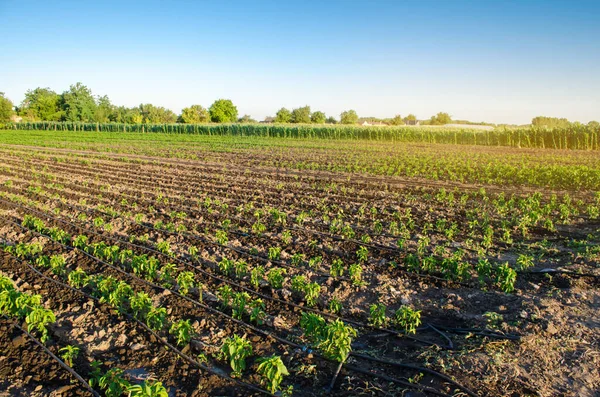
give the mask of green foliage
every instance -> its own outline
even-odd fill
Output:
[[[325,357],[340,362],[344,362],[347,358],[351,350],[351,340],[357,336],[356,330],[351,327],[346,325],[340,320],[335,320],[325,326],[323,333],[317,346]]]
[[[362,277],[363,268],[361,264],[356,264],[356,263],[350,265],[348,272],[353,285],[356,286],[360,286],[363,284]]]
[[[195,278],[193,273],[189,271],[181,271],[177,277],[177,283],[179,287],[179,293],[186,296],[189,292],[189,290],[195,286]]]
[[[343,307],[342,308],[342,304],[339,299],[338,299],[334,297],[330,299],[329,303],[328,308],[331,312],[335,314],[339,314],[341,311]]]
[[[62,113],[60,107],[60,96],[55,92],[48,88],[43,88],[39,87],[33,90],[28,90],[25,95],[25,98],[19,107],[19,115],[33,121],[59,121],[62,117]]]
[[[354,124],[358,123],[359,118],[355,110],[349,110],[341,113],[340,118],[340,123],[343,124]]]
[[[326,121],[326,116],[324,112],[318,111],[316,111],[311,114],[311,122],[317,124],[324,124]]]
[[[395,321],[398,325],[404,329],[406,333],[411,334],[415,334],[417,328],[421,323],[421,312],[412,309],[412,308],[402,305],[395,313]]]
[[[146,317],[146,325],[151,329],[155,331],[161,331],[164,327],[166,323],[167,316],[167,312],[166,308],[162,307],[158,308],[151,308]]]
[[[56,321],[56,318],[53,312],[40,306],[36,306],[27,314],[26,319],[29,331],[35,330],[40,333],[40,342],[45,343],[49,338],[48,326]]]
[[[207,109],[204,108],[200,105],[193,105],[183,109],[178,121],[182,123],[193,124],[205,123],[210,121],[210,115]]]
[[[166,389],[160,381],[148,380],[143,382],[139,385],[130,385],[127,389],[128,397],[168,397],[169,395]]]
[[[273,356],[265,358],[259,358],[257,361],[258,364],[257,373],[262,376],[263,380],[267,385],[271,393],[275,393],[279,391],[284,376],[288,376],[289,373],[280,356],[273,355]]]
[[[177,346],[185,346],[190,342],[192,333],[192,328],[189,320],[180,320],[173,323],[170,328],[169,333],[176,336],[177,340]]]
[[[246,358],[252,355],[253,351],[251,343],[245,337],[239,337],[238,335],[234,335],[233,337],[225,339],[221,348],[219,357],[221,359],[229,361],[231,367],[233,371],[232,376],[235,377],[241,376],[242,371],[246,370]]]
[[[144,292],[137,292],[131,296],[130,301],[130,305],[134,316],[139,320],[145,320],[146,316],[151,310],[153,306],[152,301],[148,294]]]
[[[281,255],[281,251],[282,251],[281,247],[269,247],[268,252],[268,258],[271,260],[280,260]]]
[[[218,264],[219,269],[224,275],[229,276],[233,273],[235,264],[235,262],[236,261],[225,258],[223,258]]]
[[[517,271],[521,271],[526,270],[534,266],[534,257],[529,255],[521,254],[517,257],[515,269]]]
[[[326,323],[322,316],[314,313],[307,312],[303,312],[300,321],[300,327],[303,329],[304,333],[311,341],[316,342],[321,336]]]
[[[255,266],[251,271],[251,278],[250,282],[255,289],[259,289],[260,281],[263,280],[265,274],[265,270],[263,266]]]
[[[311,113],[310,106],[306,106],[302,107],[293,109],[291,113],[291,117],[290,121],[293,123],[304,123],[306,124],[311,123]]]
[[[500,289],[506,293],[514,292],[514,285],[516,281],[517,274],[515,270],[510,267],[508,263],[504,263],[503,265],[499,266],[496,270],[496,281],[499,285]]]
[[[330,275],[333,277],[339,277],[343,276],[344,272],[344,267],[342,259],[337,258],[332,261],[330,269]]]
[[[110,368],[104,375],[99,377],[98,381],[98,385],[102,391],[103,390],[106,397],[119,397],[126,392],[131,385],[123,376],[124,372],[121,368]]]
[[[548,117],[542,116],[538,116],[533,118],[531,122],[532,126],[540,127],[553,128],[567,128],[572,124],[565,118]]]
[[[209,109],[210,118],[212,122],[223,123],[233,123],[237,121],[238,116],[238,112],[237,107],[233,105],[232,101],[227,99],[218,99],[213,103]]]
[[[431,117],[430,121],[429,119],[429,124],[434,125],[442,125],[449,124],[452,122],[451,117],[448,113],[440,112],[436,115]]]
[[[69,90],[62,93],[60,101],[63,113],[63,120],[73,122],[86,122],[95,121],[94,116],[96,109],[96,102],[90,89],[81,83],[79,82],[70,86]]]
[[[386,312],[386,306],[380,303],[370,305],[369,310],[370,315],[369,319],[369,323],[375,327],[383,327],[387,323]]]
[[[65,363],[71,367],[73,367],[73,360],[77,358],[80,350],[77,346],[68,345],[58,350],[61,354],[60,357],[62,358]]]
[[[276,124],[277,123],[288,123],[290,122],[292,118],[292,114],[289,110],[285,108],[281,108],[281,109],[277,111],[275,119]]]
[[[272,268],[267,274],[267,279],[272,288],[278,289],[282,288],[284,279],[284,275],[287,273],[286,269],[282,268]]]

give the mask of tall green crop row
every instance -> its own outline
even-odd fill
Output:
[[[497,129],[489,131],[480,131],[455,127],[396,127],[330,126],[263,124],[147,124],[49,122],[8,123],[7,128],[23,130],[86,131],[117,132],[135,132],[213,135],[218,136],[238,136],[306,139],[333,139],[434,143],[532,148],[600,150],[600,128],[581,126],[574,126],[558,129],[548,129],[535,127],[511,129]]]

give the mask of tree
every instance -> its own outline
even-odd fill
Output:
[[[289,123],[291,120],[292,116],[291,112],[287,109],[283,107],[281,109],[277,111],[275,119],[276,124],[277,123]]]
[[[256,123],[257,121],[250,116],[251,115],[246,114],[237,120],[239,121],[237,122],[244,123]]]
[[[600,128],[600,122],[596,121],[591,121],[589,122],[588,122],[587,126],[591,128],[596,128],[596,129]]]
[[[324,112],[318,111],[316,111],[312,113],[311,118],[311,122],[313,123],[320,124],[324,124],[326,121],[326,116]]]
[[[538,116],[533,118],[531,124],[538,127],[559,128],[567,128],[572,124],[565,118],[548,117],[542,116]]]
[[[416,116],[414,114],[410,114],[404,118],[404,123],[407,124],[414,124],[417,120]]]
[[[60,109],[60,96],[55,92],[48,88],[43,88],[39,87],[33,90],[28,90],[25,95],[25,99],[22,102],[19,108],[19,115],[31,120],[52,121],[57,121],[61,119],[63,115]]]
[[[90,89],[78,81],[75,85],[71,85],[69,90],[64,92],[61,96],[60,104],[64,113],[62,117],[63,121],[82,122],[88,122],[93,121],[96,108],[96,102]]]
[[[310,114],[311,116],[310,106],[305,106],[303,107],[297,108],[292,110],[291,117],[291,122],[294,123],[310,123],[311,121]]]
[[[148,124],[164,124],[175,123],[177,119],[175,113],[170,110],[163,107],[158,107],[151,104],[141,104],[139,108],[140,108],[140,112],[143,118],[143,123]]]
[[[440,112],[436,115],[431,117],[430,122],[431,125],[443,125],[451,123],[451,117],[448,113]]]
[[[396,115],[390,120],[390,124],[395,125],[401,125],[405,124],[404,120],[403,119],[400,115]]]
[[[340,122],[343,124],[355,124],[357,123],[359,118],[355,110],[349,110],[341,113],[340,118]]]
[[[337,124],[337,120],[332,116],[331,116],[327,118],[326,123],[329,124]]]
[[[14,113],[14,106],[12,102],[7,98],[5,96],[3,92],[0,92],[0,122],[9,122],[11,117]]]
[[[100,123],[105,123],[111,121],[116,121],[115,107],[111,103],[107,96],[103,96],[98,98],[95,110],[94,115],[93,121]]]
[[[192,106],[182,109],[182,113],[179,117],[178,122],[190,124],[194,124],[205,123],[210,121],[210,115],[207,109],[204,108],[200,105],[192,105]]]
[[[225,123],[230,122],[232,123],[237,121],[238,115],[238,111],[236,106],[234,106],[231,100],[223,99],[219,99],[214,102],[209,109],[210,117],[213,122]]]

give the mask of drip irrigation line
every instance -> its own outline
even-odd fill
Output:
[[[230,316],[211,307],[186,296],[182,295],[175,291],[161,286],[140,278],[125,271],[115,266],[101,260],[80,249],[68,246],[55,240],[48,236],[38,232],[30,230],[12,221],[9,221],[25,230],[48,238],[52,241],[68,250],[74,250],[80,252],[94,260],[126,276],[159,290],[166,290],[179,297],[195,305],[203,308],[215,314],[220,315],[237,324],[248,328],[267,337],[271,337],[283,343],[299,349],[306,354],[312,354],[326,361],[335,362],[330,360],[306,347],[290,341],[266,331],[261,330],[254,326],[243,321],[235,319]],[[362,354],[350,352],[350,356],[386,364],[397,367],[419,371],[425,371],[446,381],[461,389],[465,388],[441,373],[414,365],[404,364],[389,360],[385,360]],[[405,386],[415,388],[439,395],[446,395],[435,390],[423,385],[415,384],[352,366],[346,364],[346,368],[381,379],[390,381]],[[136,321],[145,326],[146,325],[133,318]],[[67,285],[68,288],[73,288]]]
[[[100,397],[100,395],[90,386],[88,382],[84,379],[72,368],[65,363],[58,357],[54,354],[40,341],[34,336],[15,322],[9,320],[11,319],[2,313],[2,317],[10,321],[10,327],[14,327],[23,333],[37,345],[43,349],[45,353],[46,353],[54,360],[64,369],[70,373],[77,381],[81,383],[83,387],[89,391],[92,395],[96,397]]]
[[[230,246],[217,243],[198,236],[187,233],[179,232],[171,232],[166,230],[158,229],[141,223],[137,223],[119,216],[119,218],[133,224],[152,230],[178,236],[187,236],[190,238],[227,249],[233,250],[239,254],[253,257],[266,263],[271,262],[287,268],[296,269],[300,269],[282,261],[270,260]],[[283,229],[298,231],[327,237],[339,242],[350,242],[358,246],[363,246],[378,250],[386,250],[401,253],[406,252],[398,248],[380,245],[375,245],[352,239],[349,239],[330,234],[308,229],[302,229],[294,227],[288,227],[282,226]],[[397,265],[398,270],[409,276],[442,282],[446,283],[451,282],[467,288],[471,288],[470,284],[454,280],[450,280],[434,275],[417,273],[407,270],[406,267]],[[90,210],[81,209],[61,201],[61,203],[66,206],[90,214]],[[332,278],[329,274],[312,271],[317,276]],[[174,208],[186,209],[198,212],[192,208],[185,206],[170,206]],[[93,208],[93,209],[114,219],[117,217],[103,211]],[[241,217],[234,216],[233,219],[241,219],[251,224],[251,222]],[[341,276],[336,279],[350,281],[347,277]],[[247,236],[247,234],[239,232],[230,232],[238,235]],[[211,225],[217,225],[213,222],[210,222]],[[133,198],[140,200],[137,196]],[[149,202],[146,198],[142,200]],[[306,272],[311,270],[305,269]],[[110,193],[114,196],[116,194]],[[40,194],[34,193],[40,196]]]
[[[425,344],[439,347],[443,349],[445,347],[434,342],[427,341],[393,330],[385,328],[377,328],[370,325],[338,316],[309,307],[303,306],[266,295],[243,286],[233,281],[215,275],[199,267],[178,258],[173,258],[157,250],[125,241],[115,237],[103,235],[90,230],[85,231],[97,236],[106,238],[140,249],[148,251],[166,258],[169,260],[174,260],[183,265],[191,268],[209,277],[226,284],[232,285],[245,291],[265,299],[302,310],[313,312],[328,318],[337,319],[356,326],[383,332],[393,335],[413,340]],[[71,222],[56,218],[50,215],[13,202],[4,200],[0,198],[0,202],[8,203],[26,210],[28,210],[55,221],[63,223],[74,228],[83,230],[83,228]],[[502,338],[502,334],[497,334],[495,338]],[[83,252],[87,255],[89,253]]]
[[[249,389],[253,391],[272,396],[275,396],[268,391],[247,383],[223,374],[208,367],[198,362],[182,352],[157,333],[151,329],[145,324],[127,313],[119,313],[139,325],[151,334],[164,345],[178,354],[178,355],[191,364],[205,371]],[[11,254],[10,255],[20,263],[25,265],[30,269],[45,279],[54,283],[64,288],[71,290],[99,303],[102,304],[99,299],[93,296],[71,286],[61,281],[59,281],[45,275],[28,263]],[[69,247],[55,241],[50,238],[51,241],[68,248]]]

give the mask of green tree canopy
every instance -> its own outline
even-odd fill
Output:
[[[390,124],[395,125],[401,125],[405,124],[404,119],[399,115],[397,115],[390,119]]]
[[[410,121],[416,121],[417,119],[415,115],[414,114],[410,114],[404,118],[404,122],[406,123]]]
[[[6,122],[10,121],[11,116],[14,114],[14,106],[12,102],[7,98],[5,96],[3,92],[0,92],[0,122]]]
[[[340,118],[340,122],[343,124],[355,124],[357,123],[359,118],[355,110],[349,110],[341,113]]]
[[[561,118],[541,116],[536,116],[538,117],[533,118],[531,124],[534,126],[540,127],[559,128],[565,128],[570,126],[572,124],[565,118]]]
[[[311,113],[310,106],[305,106],[303,107],[297,108],[292,110],[291,115],[291,122],[294,123],[311,123]]]
[[[19,108],[19,115],[24,117],[33,121],[60,121],[63,115],[60,108],[60,96],[55,92],[49,88],[43,88],[39,87],[33,90],[28,90],[25,95],[25,98],[22,102]]]
[[[311,122],[313,123],[320,124],[324,124],[326,121],[326,116],[324,112],[318,111],[316,111],[312,113],[311,118]]]
[[[140,112],[143,118],[143,123],[148,124],[164,124],[175,123],[177,119],[175,113],[170,110],[163,107],[158,107],[151,104],[140,104]]]
[[[88,122],[93,121],[96,109],[96,102],[90,89],[78,81],[75,85],[71,85],[69,90],[64,92],[61,96],[61,107],[64,113],[63,118],[64,121],[80,122]]]
[[[430,122],[431,125],[443,125],[451,123],[451,117],[448,113],[440,112],[436,115],[431,117]]]
[[[336,121],[335,117],[331,116],[327,118],[326,123],[329,124],[337,124],[337,119]]]
[[[600,128],[600,122],[596,121],[591,121],[589,122],[588,122],[587,126],[593,128]]]
[[[200,105],[193,105],[183,109],[178,121],[182,123],[193,124],[205,123],[210,121],[210,115],[207,109],[204,108]]]
[[[238,112],[237,107],[233,105],[232,101],[227,99],[219,99],[214,102],[209,109],[211,121],[221,123],[232,123],[237,121],[238,116]]]
[[[94,121],[99,123],[103,123],[112,122],[116,121],[116,117],[115,106],[110,102],[109,98],[105,95],[106,96],[99,97],[97,101],[95,110],[94,115]]]
[[[292,115],[290,111],[284,107],[282,107],[282,108],[278,110],[276,114],[275,121],[277,123],[288,123],[291,121]]]

